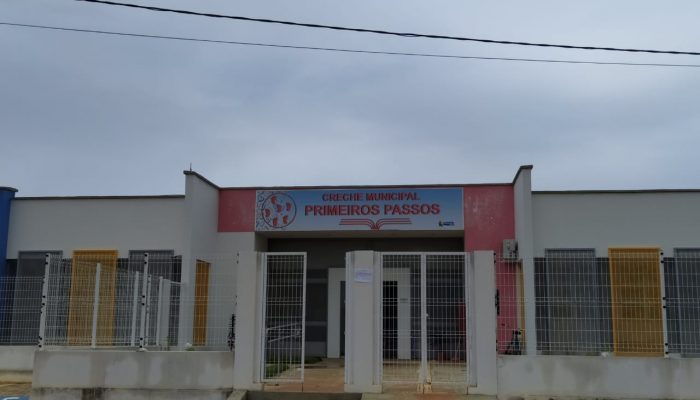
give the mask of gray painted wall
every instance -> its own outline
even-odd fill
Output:
[[[652,192],[630,193],[540,193],[534,192],[533,197],[534,236],[535,242],[535,256],[544,256],[545,248],[595,248],[597,256],[607,256],[608,247],[623,246],[648,246],[661,247],[666,256],[672,256],[674,247],[700,247],[700,192]]]
[[[184,198],[84,199],[20,199],[14,200],[11,212],[8,247],[8,258],[16,258],[19,251],[30,251],[62,250],[65,257],[70,257],[74,249],[98,248],[109,249],[118,249],[120,257],[128,257],[128,250],[153,249],[173,249],[178,255],[183,249],[183,222]]]

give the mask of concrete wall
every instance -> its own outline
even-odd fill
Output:
[[[12,204],[9,227],[8,258],[17,258],[19,251],[31,251],[62,250],[65,256],[70,256],[74,249],[97,248],[118,249],[120,257],[127,257],[129,250],[158,249],[174,249],[177,255],[183,251],[183,215],[185,199],[181,197],[156,197],[152,198],[104,198],[28,199],[16,198]]]
[[[34,354],[37,348],[36,346],[0,346],[0,381],[11,382],[31,382],[31,377],[34,360]]]
[[[566,356],[500,356],[498,362],[498,397],[502,399],[529,397],[542,398],[558,397],[640,399],[700,399],[700,359],[675,359],[632,357],[588,357]]]
[[[186,352],[158,352],[67,350],[60,351],[38,351],[34,360],[33,388],[69,388],[73,389],[86,388],[141,389],[213,389],[232,388],[233,364],[233,352],[190,351]]]
[[[194,315],[194,290],[197,259],[211,263],[210,270],[209,283],[215,276],[220,275],[226,261],[217,256],[218,189],[209,182],[203,179],[198,174],[185,172],[185,196],[183,229],[185,246],[183,256],[181,281],[183,285],[181,296],[179,339],[179,346],[193,342],[193,336],[192,323]],[[213,293],[209,292],[210,302]]]
[[[621,246],[657,246],[662,248],[666,256],[672,256],[674,247],[700,247],[700,237],[697,230],[700,225],[700,192],[648,192],[626,193],[540,193],[534,192],[533,197],[535,256],[543,256],[545,248],[595,248],[597,256],[606,256],[608,247]]]
[[[535,299],[535,276],[533,255],[534,247],[533,232],[534,228],[533,201],[531,189],[531,176],[532,166],[520,168],[514,182],[515,236],[518,246],[518,256],[522,263],[524,294],[525,299]],[[536,332],[536,315],[534,307],[525,307],[525,353],[530,354],[536,354],[537,344],[537,338],[535,334],[526,335],[530,332]],[[517,295],[514,291],[516,287],[515,273],[508,277],[506,282],[502,281],[506,276],[501,277],[501,288],[507,298],[515,299]],[[499,330],[499,347],[508,342],[511,330]],[[516,314],[514,319],[518,319]]]

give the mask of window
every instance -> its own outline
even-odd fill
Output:
[[[678,354],[700,356],[700,248],[676,248],[674,252],[674,258],[664,258],[665,282],[667,305],[667,327],[669,347],[669,352]]]
[[[0,292],[5,293],[5,304],[0,310],[0,343],[16,345],[36,345],[39,334],[39,330],[43,280],[45,272],[46,253],[50,255],[51,259],[60,259],[61,251],[24,251],[19,253],[17,262],[16,273],[11,276],[0,278]]]
[[[535,259],[536,299],[538,350],[546,354],[598,354],[602,352],[610,351],[611,336],[609,284],[606,259],[596,259],[594,249],[546,249],[544,259]]]

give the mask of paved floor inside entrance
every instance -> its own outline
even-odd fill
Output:
[[[383,388],[384,393],[391,394],[402,393],[406,395],[415,394],[422,398],[438,398],[442,399],[461,398],[460,393],[465,393],[467,388],[464,384],[440,383],[438,381],[449,382],[466,381],[466,370],[464,366],[456,363],[439,363],[433,362],[429,363],[429,379],[433,384],[421,385],[408,383],[404,381],[418,380],[418,373],[419,363],[411,361],[403,362],[385,363],[384,368],[385,378],[406,378],[403,382],[391,382],[385,381]],[[305,366],[304,383],[266,383],[263,391],[278,392],[338,393],[344,393],[344,359],[324,359],[323,361]]]
[[[344,392],[344,360],[340,359],[324,359],[323,361],[305,366],[303,383],[266,383],[264,387],[264,391],[289,392],[299,392],[332,393],[340,393]]]

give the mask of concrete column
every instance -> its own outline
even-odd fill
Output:
[[[534,238],[533,215],[531,185],[531,166],[525,166],[520,169],[514,183],[515,225],[519,256],[522,262],[524,287],[525,315],[525,353],[529,355],[535,355],[537,347],[535,292],[534,249]]]
[[[474,324],[474,345],[470,347],[475,353],[472,358],[474,365],[470,367],[476,369],[476,383],[476,387],[469,388],[469,394],[475,394],[493,396],[497,394],[498,385],[497,378],[497,347],[495,297],[495,276],[494,253],[490,251],[477,251],[473,253],[474,279],[472,287],[474,291],[474,305],[472,309],[476,316],[472,320]]]
[[[234,389],[255,390],[262,390],[262,385],[260,381],[259,365],[262,335],[260,329],[262,316],[261,311],[260,287],[262,276],[262,264],[261,255],[256,252],[238,252],[236,288],[237,292],[235,338],[235,354],[233,374],[233,385]]]
[[[379,319],[381,303],[380,298],[382,283],[381,271],[378,257],[373,251],[357,251],[348,253],[346,269],[346,315],[345,366],[346,372],[345,391],[359,393],[381,393],[381,378],[378,367],[382,357],[378,350],[379,325],[381,321]]]

